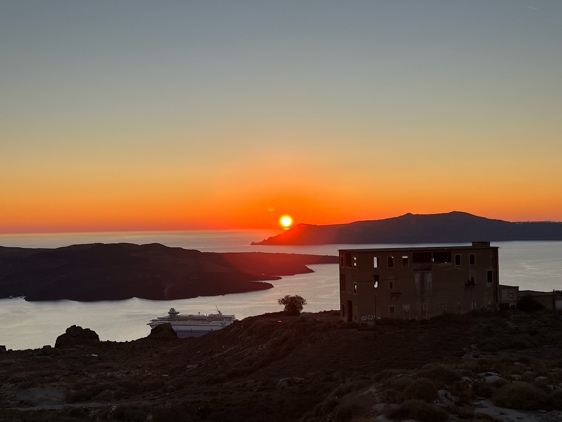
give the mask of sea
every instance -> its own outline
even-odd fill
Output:
[[[237,319],[283,310],[276,300],[286,295],[300,295],[308,301],[304,311],[313,312],[339,309],[339,273],[337,264],[309,265],[314,272],[286,277],[276,281],[269,281],[275,288],[262,291],[167,301],[148,300],[136,298],[118,301],[80,302],[66,300],[42,302],[29,302],[22,298],[0,299],[0,345],[13,350],[41,348],[45,345],[54,345],[56,338],[73,324],[96,331],[102,341],[129,341],[148,336],[150,329],[147,324],[150,319],[165,315],[171,306],[183,313],[212,313],[218,309],[225,314],[234,314]],[[338,255],[338,249],[399,247],[404,245],[388,244],[354,245],[340,244],[300,246],[263,246],[250,244],[275,235],[275,232],[252,230],[238,231],[188,231],[28,234],[0,234],[0,246],[36,248],[51,248],[90,243],[115,243],[122,242],[138,244],[158,243],[169,246],[211,252],[275,252],[332,255]],[[492,242],[493,246],[499,246],[500,266],[500,284],[519,286],[521,290],[553,291],[562,289],[562,241],[519,241],[515,242]],[[427,244],[411,244],[407,246],[427,246]]]

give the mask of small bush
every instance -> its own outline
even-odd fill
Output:
[[[364,414],[366,410],[364,405],[363,405],[358,401],[353,400],[342,404],[336,409],[335,413],[334,418],[336,422],[346,422],[350,421],[355,418]]]
[[[300,315],[303,308],[303,306],[307,304],[306,299],[305,299],[298,295],[293,296],[287,295],[282,298],[278,299],[278,304],[284,305],[284,313],[291,315]]]
[[[548,403],[548,397],[545,392],[528,383],[522,382],[515,382],[510,384],[506,384],[495,391],[492,396],[492,400],[495,405],[512,409],[527,410],[534,410],[541,409],[544,405]]]
[[[517,306],[518,309],[524,312],[536,312],[544,309],[544,306],[540,303],[531,297],[527,296],[524,296],[518,301]]]
[[[426,378],[418,378],[411,383],[404,391],[403,397],[407,400],[421,400],[430,403],[434,401],[438,398],[438,393],[436,388],[433,382]]]
[[[408,376],[400,376],[392,379],[384,386],[383,393],[384,401],[391,403],[398,403],[403,401],[403,391],[412,383],[412,379]]]
[[[454,370],[444,365],[436,364],[426,364],[419,373],[419,376],[427,378],[433,381],[434,384],[439,388],[453,384],[461,379],[461,376]]]
[[[415,400],[408,400],[398,406],[391,407],[385,412],[385,416],[390,419],[414,419],[420,422],[442,422],[447,421],[449,417],[448,413],[444,410],[431,405],[423,401]]]
[[[487,398],[491,398],[493,393],[495,389],[489,384],[485,382],[475,382],[472,386],[472,390],[476,396]]]

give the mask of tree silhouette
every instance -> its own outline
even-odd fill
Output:
[[[303,306],[307,304],[306,299],[298,295],[293,296],[287,295],[282,298],[278,299],[278,304],[284,305],[284,312],[291,315],[299,315],[303,308]]]

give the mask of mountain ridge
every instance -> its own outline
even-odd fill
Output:
[[[323,244],[365,244],[388,243],[448,243],[452,242],[461,243],[477,240],[502,241],[555,240],[562,240],[562,222],[511,222],[503,220],[487,218],[460,211],[453,211],[448,213],[430,214],[415,214],[409,213],[399,216],[376,220],[364,220],[341,224],[325,225],[300,224],[285,232],[258,242],[252,242],[253,245],[300,245]]]

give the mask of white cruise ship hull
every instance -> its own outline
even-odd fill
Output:
[[[219,330],[229,325],[235,321],[235,315],[223,315],[222,313],[214,314],[181,315],[172,308],[167,316],[161,317],[151,320],[148,324],[152,329],[161,324],[170,323],[172,327],[180,337],[186,337],[191,335],[198,336],[213,331]]]

